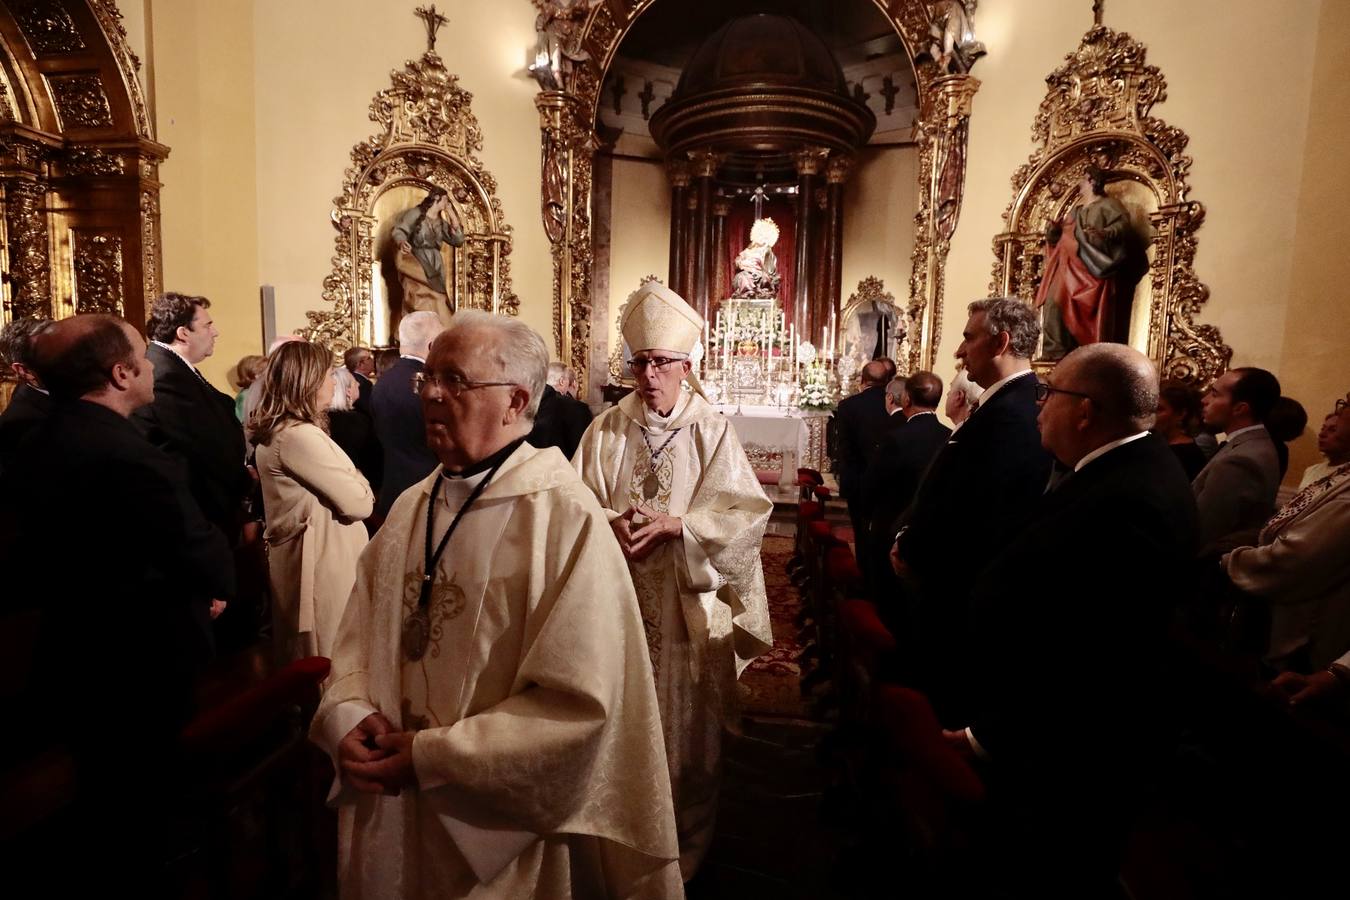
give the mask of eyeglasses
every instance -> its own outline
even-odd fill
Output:
[[[1337,400],[1334,407],[1334,412],[1338,415],[1344,411],[1348,405],[1350,405],[1346,399],[1342,398]]]
[[[458,397],[468,390],[491,386],[516,386],[515,382],[479,381],[472,381],[464,378],[454,373],[447,373],[442,375],[419,372],[414,375],[412,381],[413,393],[420,395],[426,387],[433,385],[453,397]]]
[[[1092,399],[1089,394],[1055,387],[1043,382],[1037,382],[1035,396],[1037,402],[1042,403],[1046,402],[1052,393],[1057,393],[1069,395],[1087,399]]]
[[[660,372],[665,372],[672,363],[681,362],[689,357],[672,358],[668,357],[651,357],[649,358],[636,358],[628,360],[627,364],[634,374],[640,374],[649,366]]]

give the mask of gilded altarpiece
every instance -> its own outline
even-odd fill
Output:
[[[1195,276],[1196,232],[1206,217],[1204,205],[1189,198],[1187,179],[1193,159],[1185,153],[1189,138],[1184,132],[1150,115],[1153,106],[1166,98],[1167,84],[1159,68],[1145,63],[1146,47],[1128,35],[1097,24],[1085,34],[1078,48],[1047,79],[1048,89],[1032,127],[1037,149],[1012,178],[1014,196],[1004,213],[1005,231],[995,237],[991,294],[1034,298],[1045,264],[1045,224],[1059,221],[1074,203],[1078,185],[1091,165],[1108,173],[1107,193],[1123,203],[1149,238],[1148,273],[1135,291],[1128,342],[1157,361],[1164,378],[1179,378],[1202,386],[1226,370],[1232,354],[1215,327],[1195,321],[1210,292]]]
[[[577,371],[580,382],[587,385],[592,364],[603,367],[607,355],[592,346],[592,164],[598,142],[594,127],[604,77],[626,33],[655,0],[533,0],[538,11],[539,55],[531,70],[543,88],[535,100],[541,117],[541,188],[545,228],[552,245],[554,265],[553,328],[557,355]],[[915,136],[919,153],[919,200],[914,222],[913,270],[908,303],[910,354],[903,364],[911,369],[931,367],[942,329],[943,284],[942,272],[959,217],[964,185],[970,105],[980,81],[949,63],[941,64],[925,52],[935,31],[942,32],[945,4],[914,0],[872,0],[897,32],[913,63],[920,110]]]
[[[169,149],[156,142],[139,78],[140,62],[131,50],[115,0],[12,0],[0,7],[0,226],[0,324],[20,317],[59,318],[81,312],[106,312],[122,315],[139,326],[162,281],[158,169]]]
[[[391,75],[392,86],[376,94],[370,106],[370,119],[381,127],[378,133],[353,148],[340,195],[335,198],[332,221],[337,232],[332,272],[324,280],[322,297],[332,308],[308,313],[307,338],[324,343],[338,353],[352,346],[384,347],[391,345],[400,313],[390,297],[398,288],[391,274],[389,232],[394,215],[436,188],[446,192],[466,232],[463,246],[446,249],[446,287],[451,310],[472,308],[516,316],[520,302],[511,289],[509,256],[513,237],[496,194],[496,181],[475,154],[483,149],[483,134],[471,108],[472,94],[459,86],[457,76],[449,72],[434,49],[434,31],[429,31],[429,50]]]

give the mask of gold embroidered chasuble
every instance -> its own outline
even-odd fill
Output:
[[[644,560],[629,563],[640,606],[655,678],[679,829],[682,868],[685,878],[692,876],[708,846],[715,817],[722,728],[737,728],[739,713],[735,682],[746,666],[773,645],[760,556],[762,537],[772,509],[729,422],[698,395],[684,390],[668,420],[648,413],[636,392],[599,416],[584,435],[573,462],[611,520],[638,505],[683,519],[683,538],[663,544]]]
[[[423,658],[409,662],[399,647],[403,621],[417,606],[424,556],[427,506],[438,471],[403,494],[360,560],[355,588],[339,629],[330,679],[310,735],[332,755],[342,737],[371,712],[380,711],[398,728],[417,731],[412,750],[419,786],[396,797],[367,795],[335,782],[340,821],[340,882],[342,898],[682,897],[674,823],[657,707],[641,622],[624,559],[598,506],[559,452],[522,445],[511,454],[460,523],[438,564],[430,605],[431,639]],[[445,480],[438,499],[432,538],[439,539],[480,478]]]

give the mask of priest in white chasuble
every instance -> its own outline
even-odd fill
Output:
[[[403,493],[359,561],[357,581],[337,635],[332,673],[310,733],[332,756],[340,774],[333,788],[340,821],[340,879],[342,898],[680,898],[683,893],[661,725],[638,607],[622,554],[594,497],[555,447],[539,451],[523,442],[542,393],[548,356],[543,340],[519,321],[463,310],[433,345],[419,386],[429,445],[442,463],[432,475]]]
[[[711,407],[701,394],[689,357],[703,330],[703,320],[680,296],[656,282],[648,282],[629,298],[620,323],[639,388],[597,418],[585,434],[572,461],[601,504],[626,558],[636,589],[656,681],[679,830],[681,869],[686,880],[694,874],[711,840],[716,811],[723,727],[738,727],[737,679],[746,666],[773,645],[760,556],[761,540],[772,509],[728,420]]]

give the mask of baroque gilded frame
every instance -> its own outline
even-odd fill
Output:
[[[566,58],[560,82],[540,91],[535,101],[541,117],[541,175],[542,213],[553,256],[553,336],[558,357],[576,370],[581,384],[588,384],[590,369],[604,366],[603,338],[592,342],[592,205],[594,155],[601,143],[593,129],[605,75],[623,39],[639,17],[658,0],[532,0],[542,15],[562,22],[557,35]],[[919,111],[915,132],[919,185],[908,309],[909,357],[900,363],[912,369],[930,368],[941,336],[944,286],[943,271],[959,216],[963,196],[971,102],[981,82],[966,73],[949,74],[925,53],[936,18],[934,8],[924,0],[871,0],[897,31],[914,68]]]
[[[1161,376],[1204,385],[1225,371],[1233,353],[1214,326],[1195,321],[1210,292],[1195,276],[1196,232],[1206,217],[1203,204],[1189,199],[1187,178],[1193,159],[1184,153],[1189,139],[1184,132],[1150,115],[1153,106],[1166,98],[1166,82],[1159,68],[1145,63],[1146,47],[1128,35],[1098,24],[1086,33],[1077,49],[1047,79],[1048,90],[1033,124],[1033,138],[1039,146],[1012,177],[1013,198],[1004,212],[1005,231],[995,237],[991,294],[1033,298],[1044,266],[1043,235],[1046,222],[1057,221],[1073,200],[1077,184],[1090,164],[1110,171],[1112,179],[1130,179],[1151,191],[1157,203],[1149,218],[1153,232],[1150,268],[1147,346],[1138,348],[1157,362]]]
[[[371,103],[369,116],[382,130],[353,148],[340,195],[335,198],[332,221],[337,232],[331,273],[324,279],[322,297],[333,308],[306,313],[310,325],[301,331],[307,339],[326,344],[338,354],[353,346],[379,346],[387,343],[376,284],[381,278],[375,253],[376,203],[387,191],[398,186],[437,187],[448,191],[465,228],[466,244],[454,250],[459,276],[450,282],[452,309],[471,307],[508,315],[518,314],[519,300],[511,289],[509,255],[512,248],[512,230],[505,222],[495,180],[475,154],[483,147],[482,131],[470,107],[472,94],[458,85],[458,76],[447,71],[440,56],[430,47],[422,57],[391,73],[392,86],[377,93]]]

